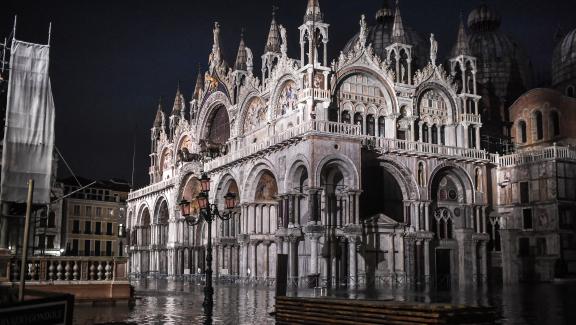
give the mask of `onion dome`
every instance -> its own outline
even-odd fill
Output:
[[[497,29],[500,25],[501,19],[499,15],[485,4],[482,4],[471,12],[468,17],[468,25],[471,30]]]
[[[389,2],[385,0],[381,8],[377,12],[375,16],[376,20],[376,24],[368,27],[368,31],[367,44],[371,44],[375,54],[379,55],[381,59],[386,59],[386,48],[396,42],[401,40],[403,44],[413,45],[413,64],[417,68],[425,64],[427,60],[426,46],[421,36],[403,22],[399,10],[394,10],[390,7]],[[352,51],[357,43],[359,38],[359,33],[358,33],[350,39],[344,48],[342,52],[347,53]],[[394,35],[396,32],[396,38]]]
[[[469,39],[469,46],[471,55],[476,57],[478,61],[477,65],[478,69],[477,78],[480,87],[484,87],[484,93],[479,94],[487,99],[496,99],[498,103],[491,102],[493,110],[500,110],[504,107],[508,107],[515,99],[527,89],[531,88],[532,76],[530,61],[521,47],[513,40],[500,30],[500,19],[499,15],[483,4],[470,13],[468,17]]]
[[[553,87],[558,88],[560,91],[565,92],[563,88],[567,87],[569,85],[576,87],[576,28],[563,37],[557,44],[554,50],[552,61],[552,81]]]

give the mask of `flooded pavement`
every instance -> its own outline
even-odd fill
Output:
[[[415,292],[399,288],[395,289],[361,290],[353,292],[343,291],[330,291],[327,295],[345,298],[390,299],[413,302],[438,302],[479,305],[492,305],[498,309],[502,317],[501,324],[572,324],[572,320],[576,319],[576,283],[560,284],[518,285],[475,292],[467,290],[438,293]],[[129,323],[138,324],[202,324],[204,320],[202,307],[203,289],[201,285],[183,282],[160,280],[150,280],[132,283],[136,289],[136,301],[134,306],[130,307],[126,305],[106,306],[76,305],[75,310],[75,324]],[[274,290],[263,287],[228,285],[215,285],[213,324],[274,324],[274,319],[268,315],[274,304]],[[315,296],[314,290],[300,290],[297,294],[301,296]]]

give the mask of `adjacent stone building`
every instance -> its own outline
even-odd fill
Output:
[[[80,184],[73,178],[69,178],[62,181],[66,197],[63,201],[63,230],[64,254],[70,256],[126,256],[126,240],[125,236],[126,214],[126,201],[130,187],[127,183],[120,181],[99,181],[88,188],[80,189],[94,182],[87,179],[79,178]]]

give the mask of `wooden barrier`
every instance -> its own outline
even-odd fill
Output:
[[[281,296],[276,298],[276,324],[393,324],[495,324],[496,318],[495,308],[489,307],[476,307],[459,305],[406,303],[390,301],[374,300],[351,300],[343,299],[287,297]]]

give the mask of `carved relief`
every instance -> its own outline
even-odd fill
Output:
[[[262,99],[256,97],[252,99],[248,104],[243,125],[244,133],[247,133],[257,129],[266,124],[267,120],[267,113],[268,111],[267,106]]]
[[[288,80],[284,85],[282,89],[278,98],[277,108],[277,115],[283,115],[287,113],[292,111],[297,108],[298,98],[298,94],[296,84],[293,80]]]

